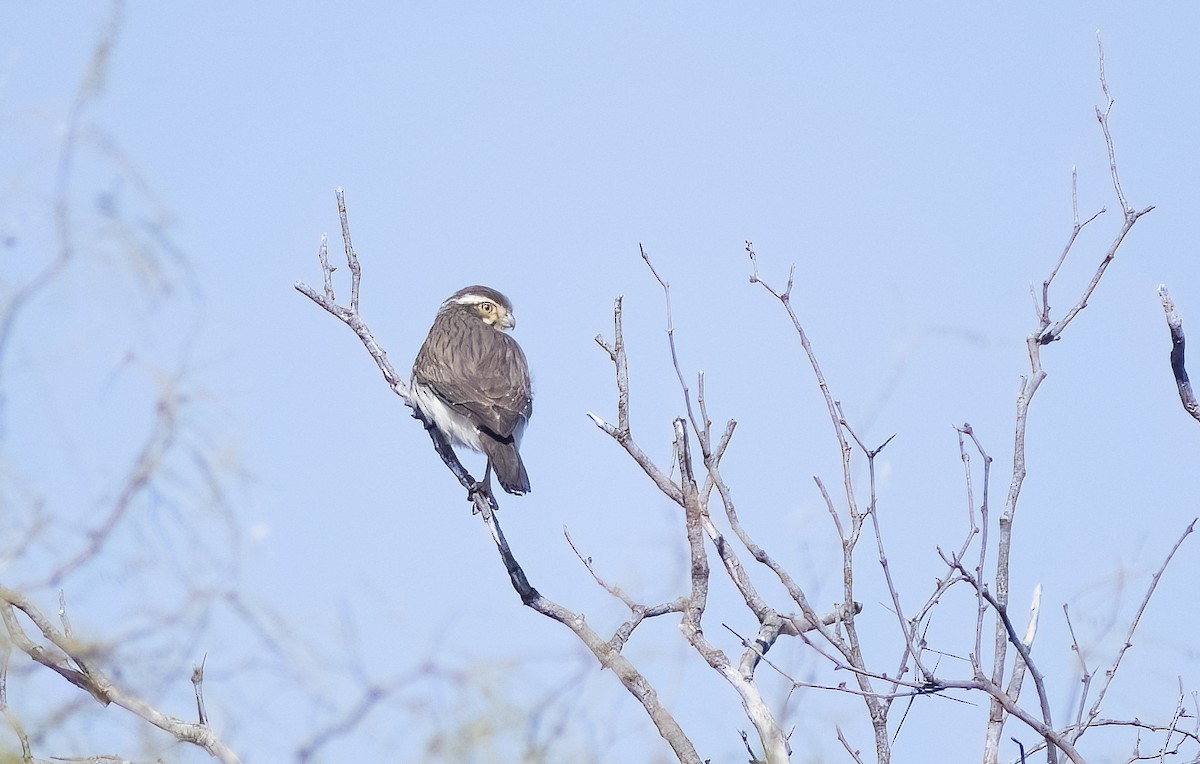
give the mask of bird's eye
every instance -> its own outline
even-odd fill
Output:
[[[492,313],[495,309],[495,305],[490,302],[481,302],[480,307],[481,311],[487,314]]]

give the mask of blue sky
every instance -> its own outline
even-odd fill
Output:
[[[196,498],[193,467],[180,466],[114,540],[114,564],[83,571],[63,584],[86,629],[109,638],[187,585],[195,548],[235,549],[204,574],[276,615],[318,668],[279,679],[284,658],[223,609],[166,653],[208,654],[210,711],[247,760],[273,760],[354,698],[338,672],[355,663],[371,678],[405,677],[428,662],[471,677],[517,708],[582,675],[567,737],[592,741],[600,760],[663,760],[668,752],[616,680],[598,672],[567,631],[520,608],[482,526],[351,332],[292,290],[294,280],[321,281],[315,254],[322,231],[338,251],[334,187],[344,186],[363,274],[362,312],[398,369],[407,369],[442,298],[468,283],[494,285],[513,300],[537,387],[535,413],[523,450],[535,491],[503,502],[506,532],[535,585],[609,631],[624,614],[591,580],[561,537],[564,525],[606,578],[648,603],[683,592],[685,546],[677,515],[584,412],[615,416],[612,368],[592,337],[611,333],[613,298],[624,294],[636,438],[663,465],[670,460],[672,418],[683,411],[666,347],[662,295],[637,255],[641,242],[671,286],[682,367],[705,371],[712,418],[740,422],[725,466],[745,523],[827,605],[838,598],[837,545],[810,476],[837,483],[838,458],[818,393],[782,310],[749,281],[744,240],[754,240],[764,277],[781,284],[796,263],[795,304],[846,414],[869,443],[898,434],[881,459],[880,515],[906,602],[920,601],[942,568],[934,548],[956,547],[964,527],[962,469],[952,425],[969,421],[995,459],[993,496],[1002,496],[1011,462],[1012,412],[1034,319],[1028,287],[1046,277],[1071,229],[1070,168],[1078,166],[1080,214],[1110,210],[1086,231],[1051,293],[1057,311],[1076,300],[1118,224],[1095,107],[1099,102],[1095,30],[1103,29],[1120,173],[1131,204],[1158,208],[1138,223],[1086,311],[1043,356],[1048,375],[1030,413],[1028,478],[1015,533],[1013,601],[1044,585],[1044,624],[1037,646],[1064,719],[1077,678],[1060,606],[1067,601],[1095,661],[1108,661],[1151,573],[1197,509],[1196,423],[1182,413],[1166,360],[1169,342],[1155,288],[1169,284],[1188,327],[1200,327],[1200,269],[1192,251],[1200,175],[1195,140],[1200,13],[1194,6],[1102,3],[722,7],[714,4],[354,4],[131,3],[125,8],[102,90],[84,112],[70,191],[82,256],[24,315],[5,366],[4,457],[11,501],[43,499],[59,533],[4,572],[5,582],[33,581],[111,499],[149,424],[158,381],[175,374],[189,394],[186,445],[217,463],[227,510]],[[54,249],[50,211],[63,124],[110,8],[98,3],[66,10],[12,2],[0,8],[0,212],[6,296]],[[1163,581],[1115,688],[1111,716],[1168,716],[1178,684],[1200,685],[1195,642],[1197,553],[1189,541]],[[744,723],[729,688],[688,653],[672,623],[646,625],[630,644],[707,757],[737,760]],[[457,695],[431,680],[377,710],[328,760],[414,748],[456,711],[489,703],[473,683]],[[788,702],[798,762],[836,755],[833,721],[870,747],[858,702],[808,690]],[[978,751],[980,708],[922,698],[896,742],[897,761],[925,760],[927,733],[953,727],[948,753]],[[898,646],[869,544],[862,547],[861,584],[874,654],[892,667]],[[746,621],[717,582],[709,636],[736,650],[721,624]],[[779,659],[808,679],[825,676],[810,653],[788,646]],[[190,692],[184,675],[162,703],[185,715]],[[134,257],[113,221],[133,226],[145,256]],[[969,650],[947,614],[944,650]],[[1098,760],[1115,739],[1095,731]]]

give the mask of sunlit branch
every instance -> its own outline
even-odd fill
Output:
[[[1172,349],[1170,353],[1170,364],[1182,405],[1186,412],[1200,422],[1200,404],[1197,400],[1185,368],[1185,337],[1182,325],[1182,321],[1165,285],[1160,285],[1158,291],[1172,340]]]

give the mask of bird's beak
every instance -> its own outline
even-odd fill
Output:
[[[505,329],[515,329],[517,323],[515,315],[512,313],[507,313],[502,321],[502,327]]]

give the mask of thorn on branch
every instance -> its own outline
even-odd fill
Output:
[[[202,726],[208,726],[208,721],[204,703],[202,685],[203,681],[204,669],[207,655],[205,655],[199,665],[194,667],[191,681],[194,687],[195,695],[197,706],[198,723]]]

